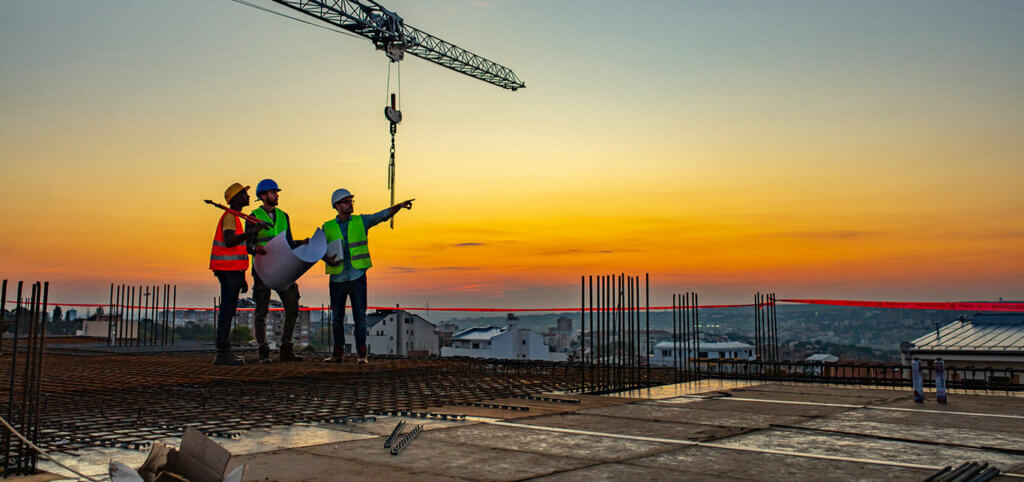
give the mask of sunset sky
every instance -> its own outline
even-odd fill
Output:
[[[651,273],[658,303],[668,303],[671,291],[698,290],[702,302],[746,302],[755,290],[774,290],[780,297],[934,301],[1024,298],[1024,2],[557,2],[490,0],[386,1],[407,23],[513,69],[528,87],[512,93],[413,57],[402,62],[402,122],[398,131],[397,184],[400,199],[416,198],[415,209],[399,214],[394,231],[383,224],[371,230],[370,304],[538,307],[577,305],[580,274]],[[207,265],[218,212],[201,200],[221,200],[228,184],[274,178],[281,186],[281,208],[290,213],[296,237],[306,237],[333,214],[328,197],[339,186],[355,192],[357,213],[386,208],[388,129],[383,113],[388,60],[367,42],[275,16],[226,0],[0,2],[0,145],[6,217],[0,225],[0,278],[52,281],[54,299],[70,302],[106,300],[109,282],[178,284],[180,304],[209,303],[218,286]],[[305,305],[326,303],[327,277],[318,265],[299,281]]]

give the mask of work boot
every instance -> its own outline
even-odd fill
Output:
[[[260,345],[258,349],[259,358],[257,363],[264,364],[268,364],[272,363],[270,356],[270,351],[269,346],[265,345]]]
[[[284,362],[303,361],[303,358],[295,355],[293,349],[293,344],[288,343],[281,345],[279,356],[279,361]]]
[[[214,365],[239,366],[244,365],[245,363],[244,359],[231,353],[230,351],[218,351],[214,361]]]
[[[324,359],[323,362],[328,363],[344,363],[344,356],[343,347],[335,345],[333,349],[333,353],[331,357]]]
[[[357,347],[358,356],[357,363],[364,365],[368,364],[367,348],[368,347],[364,346]]]

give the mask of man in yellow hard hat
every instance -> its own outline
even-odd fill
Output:
[[[231,354],[229,337],[232,319],[235,315],[240,293],[246,292],[248,288],[245,277],[249,264],[246,241],[255,239],[260,227],[253,225],[243,232],[241,220],[235,215],[225,211],[218,221],[213,240],[209,267],[220,282],[221,304],[216,325],[216,340],[217,354],[214,361],[215,365],[244,365],[244,359]],[[249,204],[248,187],[244,187],[239,183],[234,183],[224,192],[224,198],[232,210],[239,211]]]

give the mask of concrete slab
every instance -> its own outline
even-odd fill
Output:
[[[929,470],[903,468],[859,463],[794,457],[782,455],[756,453],[701,447],[687,447],[668,452],[630,461],[631,464],[700,473],[712,477],[721,477],[729,479],[807,481],[834,480],[838,481],[859,480],[921,480],[934,472]]]
[[[727,391],[743,387],[757,386],[763,382],[758,381],[713,379],[705,379],[697,381],[665,385],[641,389],[624,391],[607,395],[608,398],[630,398],[638,400],[654,400],[678,397],[682,395],[691,395],[714,391]]]
[[[296,426],[248,431],[244,432],[240,438],[233,440],[218,439],[217,443],[226,449],[233,455],[240,455],[273,451],[288,448],[293,448],[374,437],[378,435],[355,433],[317,426]]]
[[[854,409],[852,408],[815,405],[805,405],[734,400],[729,397],[702,400],[684,399],[670,399],[663,402],[682,404],[687,408],[694,409],[759,414],[783,416],[821,417],[834,415]]]
[[[317,426],[344,432],[349,432],[357,434],[364,434],[374,436],[388,436],[400,420],[406,421],[407,425],[407,430],[416,425],[422,425],[425,431],[455,427],[473,424],[477,422],[462,420],[463,421],[428,419],[409,417],[385,416],[376,416],[378,422],[360,423],[336,424],[320,424]]]
[[[642,403],[598,408],[578,411],[578,413],[640,419],[645,420],[705,424],[720,426],[759,428],[766,428],[771,424],[796,424],[807,421],[809,417],[762,414],[692,409],[687,406],[672,405],[660,402],[644,402]]]
[[[533,407],[528,411],[520,411],[503,409],[456,405],[428,407],[427,411],[435,413],[458,414],[474,417],[479,417],[501,419],[511,419],[561,412],[553,410]]]
[[[882,406],[950,412],[956,411],[965,412],[988,413],[1020,416],[1024,416],[1024,397],[1011,397],[999,395],[970,395],[950,394],[946,404],[938,404],[930,397],[926,398],[926,403],[920,404],[914,403],[911,398],[902,399],[878,404]]]
[[[596,436],[542,431],[525,427],[521,428],[483,424],[469,426],[433,432],[430,440],[442,440],[450,443],[509,449],[519,451],[570,457],[600,461],[616,461],[645,456],[664,451],[675,449],[676,445],[663,443],[618,439]]]
[[[749,433],[716,441],[717,444],[739,447],[752,447],[831,456],[841,456],[868,459],[882,459],[890,461],[934,466],[957,465],[965,461],[984,460],[1002,469],[1012,468],[1024,462],[1024,455],[1014,455],[992,451],[908,442],[884,440],[867,436],[847,435],[785,429],[773,429]]]
[[[90,476],[104,476],[108,473],[109,463],[112,460],[120,461],[133,468],[140,467],[149,454],[149,450],[140,451],[116,448],[97,447],[78,450],[78,457],[65,454],[53,454],[61,463],[83,474]],[[65,477],[72,478],[76,477],[72,472],[68,471],[49,461],[40,458],[37,467],[42,470]],[[176,439],[175,445],[180,444],[180,439]]]
[[[366,480],[411,481],[450,481],[461,480],[456,478],[441,476],[412,468],[396,468],[390,466],[363,462],[344,457],[342,453],[330,456],[293,449],[238,456],[234,456],[229,463],[229,471],[242,464],[246,465],[244,481],[291,481],[295,480],[310,481]]]
[[[674,439],[702,441],[712,440],[745,432],[746,429],[739,428],[687,423],[661,422],[596,415],[572,414],[558,414],[539,417],[515,420],[516,423],[602,432],[607,433]]]
[[[880,403],[911,396],[911,394],[884,390],[844,389],[838,390],[834,388],[828,391],[821,389],[825,387],[785,386],[776,385],[768,387],[763,386],[730,390],[731,397],[743,398],[811,402],[861,405],[875,403]]]
[[[295,449],[331,457],[342,458],[399,469],[428,472],[437,475],[478,480],[509,480],[536,477],[592,465],[594,461],[553,455],[546,455],[447,442],[433,432],[424,432],[398,456],[392,456],[383,446],[383,439],[363,440]]]
[[[1024,419],[1020,420],[932,413],[921,413],[864,409],[845,412],[829,418],[810,420],[795,425],[805,427],[879,436],[991,448],[999,448],[1020,451],[1024,450]]]
[[[647,481],[681,480],[694,481],[707,481],[740,480],[727,477],[702,474],[698,472],[690,472],[653,467],[619,463],[605,463],[580,469],[558,473],[553,475],[541,477],[534,480],[553,481],[576,481],[583,482],[606,481],[620,481],[627,480],[632,482]]]
[[[898,399],[912,396],[911,391],[904,389],[838,387],[822,385],[770,383],[767,383],[730,391],[736,396],[740,396],[739,393],[759,392],[778,393],[788,393],[811,394],[829,396],[859,397],[877,399]]]

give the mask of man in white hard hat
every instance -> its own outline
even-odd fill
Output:
[[[332,327],[334,339],[333,355],[323,361],[338,363],[343,362],[345,341],[344,326],[344,314],[347,298],[351,300],[353,317],[355,325],[354,336],[359,363],[368,363],[366,343],[366,323],[367,289],[366,270],[372,266],[368,246],[367,231],[372,227],[390,218],[403,208],[411,209],[413,200],[407,200],[373,214],[365,215],[353,215],[354,196],[346,189],[338,189],[331,195],[331,203],[338,215],[323,224],[323,229],[329,248],[324,260],[330,279],[329,288],[332,311]],[[341,245],[339,250],[331,249],[331,243],[337,242]]]

